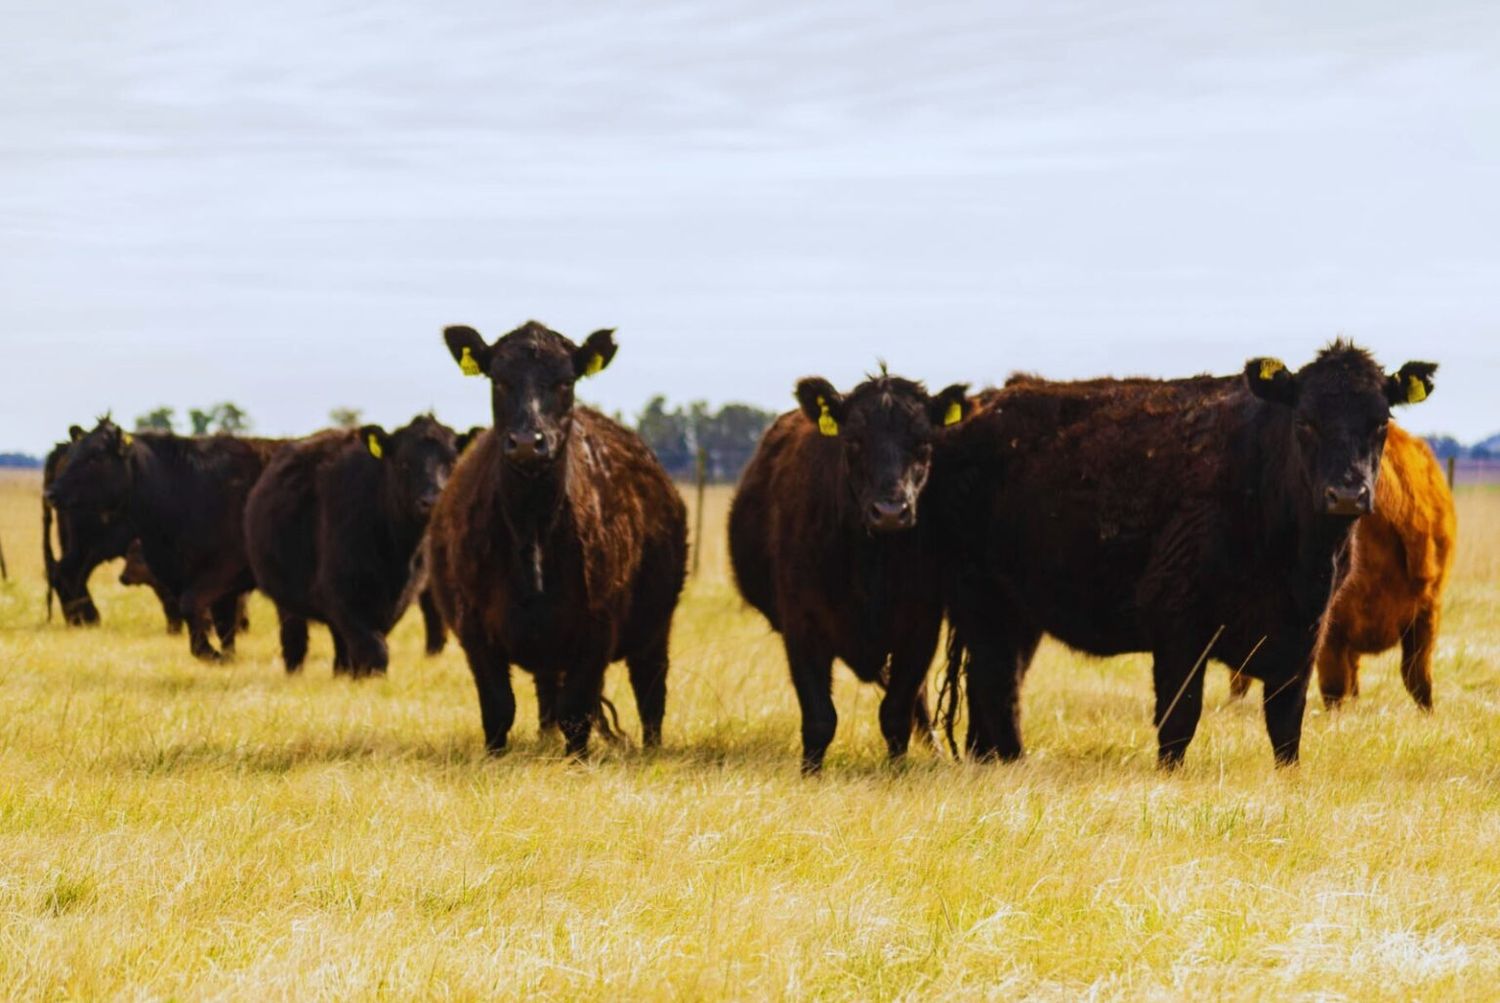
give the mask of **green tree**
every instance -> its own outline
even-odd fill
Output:
[[[174,409],[168,406],[162,406],[139,416],[135,420],[135,431],[148,431],[171,432],[175,431],[175,414]]]
[[[332,426],[339,428],[358,428],[363,422],[362,409],[347,407],[335,407],[329,413],[329,420]]]
[[[191,408],[188,413],[189,420],[191,427],[191,434],[195,436],[202,436],[210,433],[215,416],[211,409],[206,411],[198,408]]]
[[[249,432],[252,427],[252,423],[247,413],[232,402],[224,402],[217,405],[213,410],[216,423],[216,431],[222,434],[233,435],[241,435]]]

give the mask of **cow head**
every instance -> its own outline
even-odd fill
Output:
[[[795,391],[803,413],[822,435],[836,440],[857,511],[868,531],[889,532],[908,529],[916,525],[918,502],[930,474],[933,443],[943,427],[963,421],[971,407],[964,384],[955,384],[932,396],[921,384],[884,374],[861,383],[848,396],[840,395],[826,379],[811,377],[800,380]]]
[[[563,455],[571,426],[576,381],[605,369],[617,351],[612,330],[597,330],[580,345],[532,320],[488,346],[476,330],[465,326],[448,327],[443,334],[451,353],[466,375],[486,376],[492,384],[493,427],[506,463],[525,472],[542,471]]]
[[[63,465],[56,478],[45,492],[46,500],[59,509],[117,510],[125,507],[131,486],[131,473],[128,461],[134,438],[106,417],[91,430],[74,438]]]
[[[1289,460],[1299,472],[1316,513],[1352,518],[1373,511],[1376,484],[1392,406],[1419,403],[1432,392],[1435,363],[1408,362],[1393,374],[1385,374],[1367,352],[1341,339],[1322,351],[1315,360],[1293,374],[1278,359],[1253,358],[1245,366],[1245,378],[1253,394],[1285,412],[1287,433],[1284,449]]]
[[[415,524],[425,524],[440,496],[458,456],[457,435],[428,414],[412,419],[408,425],[389,433],[374,425],[363,426],[358,432],[360,446],[383,465],[388,496],[395,509]]]

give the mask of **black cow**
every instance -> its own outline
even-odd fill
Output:
[[[1347,571],[1349,538],[1356,518],[1371,509],[1391,405],[1419,402],[1431,392],[1434,364],[1410,362],[1388,377],[1364,351],[1339,340],[1295,374],[1274,359],[1251,359],[1240,376],[1163,381],[1140,379],[1058,383],[1016,377],[942,447],[929,497],[942,531],[951,624],[950,681],[967,661],[970,753],[1011,759],[1022,753],[1018,716],[1019,684],[1044,631],[1091,655],[1152,652],[1159,762],[1170,767],[1181,762],[1201,715],[1205,661],[1211,657],[1263,680],[1265,723],[1278,764],[1296,762],[1311,662],[1329,599]]]
[[[46,500],[66,514],[120,512],[127,519],[151,572],[166,592],[177,597],[178,609],[187,626],[191,652],[202,660],[215,661],[221,657],[207,636],[210,622],[219,629],[225,655],[232,653],[241,615],[240,598],[254,588],[243,540],[243,508],[248,493],[281,441],[228,436],[184,437],[161,433],[128,434],[106,418],[73,445],[65,467],[45,493]]]
[[[361,676],[386,673],[389,656],[385,637],[426,582],[419,549],[431,512],[456,460],[459,444],[453,431],[430,416],[421,416],[391,434],[377,426],[327,432],[290,444],[272,461],[249,496],[245,512],[245,539],[257,585],[275,601],[280,619],[284,663],[288,672],[299,671],[306,655],[308,619],[328,624],[335,640],[334,672]]]
[[[583,756],[601,701],[604,672],[611,661],[626,660],[647,746],[659,744],[665,707],[670,625],[686,572],[686,509],[664,470],[637,435],[597,412],[574,404],[574,382],[605,368],[617,351],[610,331],[597,331],[580,346],[533,320],[489,345],[470,327],[449,327],[444,338],[463,372],[491,380],[494,424],[462,458],[433,515],[429,532],[431,583],[438,606],[466,653],[479,695],[486,747],[492,754],[504,750],[516,711],[510,675],[513,662],[535,676],[542,726],[559,725],[570,753]]]
[[[957,424],[970,409],[961,384],[930,397],[920,384],[883,374],[860,384],[845,398],[824,379],[806,378],[796,386],[801,409],[782,415],[766,433],[745,470],[730,512],[729,539],[733,569],[742,595],[781,633],[802,715],[803,771],[819,771],[838,722],[830,691],[832,660],[841,659],[863,680],[888,687],[880,709],[881,728],[892,757],[904,755],[914,728],[931,737],[923,686],[937,643],[942,617],[941,578],[928,522],[918,518],[920,499],[929,476],[933,443],[944,426]]]
[[[145,585],[153,589],[162,605],[169,633],[180,632],[182,625],[175,597],[166,592],[144,566],[143,557],[133,569],[129,565],[132,549],[138,556],[140,547],[125,513],[116,511],[57,511],[46,499],[45,493],[66,466],[70,449],[86,432],[75,424],[70,429],[70,439],[56,444],[45,460],[43,480],[43,546],[44,566],[48,584],[47,605],[50,620],[53,594],[57,594],[66,623],[73,626],[98,624],[101,617],[88,589],[89,579],[96,568],[107,561],[122,557],[127,558],[127,576],[122,576],[122,584]],[[56,521],[58,552],[54,551],[52,529]]]

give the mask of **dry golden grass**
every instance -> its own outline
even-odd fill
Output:
[[[1500,492],[1460,493],[1462,548],[1436,667],[1438,713],[1423,718],[1403,692],[1389,656],[1367,667],[1359,706],[1338,716],[1310,710],[1301,768],[1276,773],[1256,709],[1227,703],[1226,673],[1214,671],[1206,715],[1184,771],[1168,777],[1154,769],[1147,665],[1139,658],[1098,661],[1044,648],[1024,696],[1029,759],[1011,767],[956,765],[924,750],[899,769],[884,763],[872,692],[840,678],[841,729],[822,780],[797,776],[797,711],[778,643],[740,603],[726,574],[722,530],[728,494],[712,493],[703,574],[691,584],[679,613],[664,751],[607,750],[586,766],[561,761],[558,742],[538,739],[528,680],[511,754],[493,763],[482,756],[477,704],[459,651],[424,659],[414,616],[395,633],[392,677],[358,685],[330,679],[326,634],[301,678],[286,679],[277,661],[271,608],[258,598],[239,661],[226,669],[195,664],[181,639],[166,637],[151,593],[117,586],[113,567],[93,578],[105,626],[86,632],[44,622],[35,477],[0,479],[0,531],[13,577],[0,591],[0,998],[368,999],[617,998],[1471,998],[1500,996],[1500,550]],[[628,687],[616,668],[609,690],[634,730]]]

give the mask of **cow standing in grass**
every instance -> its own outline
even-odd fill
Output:
[[[984,412],[964,424],[941,450],[930,495],[944,540],[951,625],[949,677],[966,668],[970,722],[967,747],[974,756],[1012,758],[1022,753],[1018,714],[1019,686],[1043,632],[1092,655],[1152,652],[1159,762],[1180,764],[1200,720],[1206,659],[1217,659],[1263,681],[1265,723],[1278,764],[1297,761],[1308,680],[1324,611],[1348,569],[1348,543],[1357,517],[1371,510],[1391,406],[1421,401],[1431,392],[1434,364],[1409,363],[1387,376],[1365,351],[1337,341],[1295,374],[1274,359],[1251,359],[1241,376],[1163,381],[1142,379],[1057,383],[1019,377],[988,401]]]
[[[1316,659],[1320,691],[1329,708],[1359,694],[1359,659],[1401,645],[1401,678],[1412,698],[1422,710],[1432,710],[1432,662],[1441,615],[1442,593],[1454,559],[1457,525],[1453,498],[1441,466],[1425,442],[1392,424],[1388,433],[1376,485],[1374,512],[1359,519],[1353,536],[1351,571],[1337,594],[1327,616]],[[1236,697],[1248,689],[1249,677],[1237,673],[1232,682]]]
[[[512,663],[534,675],[542,724],[560,726],[570,754],[583,755],[601,702],[604,671],[613,660],[626,660],[647,746],[659,745],[665,707],[670,625],[685,576],[686,522],[684,505],[662,467],[637,435],[596,411],[573,403],[575,382],[608,366],[617,349],[610,331],[596,331],[580,346],[533,320],[489,345],[472,327],[450,327],[444,332],[448,347],[465,374],[486,376],[491,384],[494,424],[461,459],[432,518],[428,543],[432,589],[440,610],[465,652],[478,690],[486,747],[493,754],[504,750],[516,710],[511,680]]]
[[[386,637],[426,582],[419,549],[429,517],[458,457],[456,433],[430,416],[421,416],[392,433],[376,425],[322,433],[288,445],[267,468],[247,499],[244,536],[257,585],[278,605],[285,670],[296,673],[305,660],[309,619],[328,624],[334,639],[334,671],[359,677],[387,672],[389,657]]]
[[[52,594],[56,592],[66,624],[73,626],[98,624],[101,617],[88,589],[89,578],[98,565],[123,556],[129,560],[133,548],[138,559],[132,581],[121,583],[148,585],[156,593],[165,613],[169,633],[180,633],[182,624],[176,598],[165,591],[145,567],[134,531],[124,513],[105,510],[58,510],[46,499],[46,492],[65,468],[73,445],[86,434],[81,427],[75,425],[70,428],[70,440],[56,444],[45,460],[43,478],[43,556],[48,588],[48,614],[50,619]],[[52,528],[55,519],[59,552],[54,551]]]
[[[886,686],[878,717],[891,757],[904,756],[914,728],[931,736],[923,685],[938,642],[942,613],[940,570],[926,519],[919,519],[919,506],[929,475],[933,444],[945,425],[956,425],[969,411],[964,385],[954,385],[931,397],[919,383],[881,374],[842,396],[824,379],[806,378],[796,385],[800,409],[782,415],[767,431],[744,472],[729,515],[729,547],[736,580],[742,595],[781,633],[802,716],[803,770],[819,771],[838,724],[831,693],[832,662],[840,658],[861,680]]]
[[[224,655],[232,654],[239,623],[241,597],[255,587],[245,552],[242,527],[245,499],[281,441],[228,436],[184,437],[162,433],[128,434],[107,418],[73,444],[65,467],[45,492],[45,500],[68,516],[119,513],[128,521],[133,536],[140,540],[147,566],[164,591],[177,598],[178,611],[187,626],[191,653],[202,660],[216,661],[222,657],[208,638],[211,623],[219,629]]]

